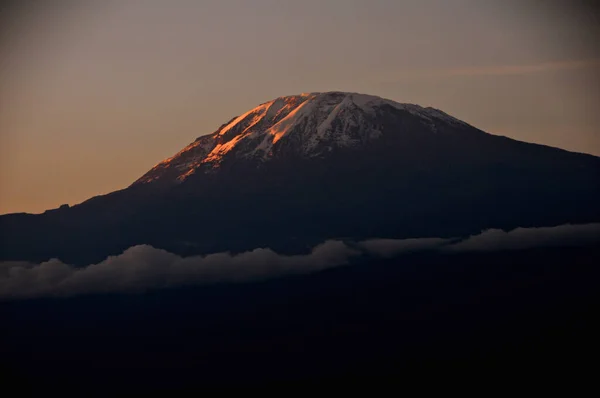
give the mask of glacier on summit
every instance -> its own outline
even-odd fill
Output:
[[[465,124],[439,110],[412,104],[405,104],[370,95],[340,92],[327,92],[325,93],[305,93],[298,95],[280,97],[264,103],[233,119],[211,134],[200,137],[172,157],[163,160],[133,184],[147,183],[164,178],[182,181],[199,170],[213,170],[218,168],[223,159],[229,156],[260,161],[267,161],[276,155],[280,147],[292,147],[292,152],[300,156],[315,157],[331,151],[335,148],[357,146],[382,135],[378,121],[378,113],[387,106],[400,111],[405,111],[421,119],[425,123],[430,125],[432,132],[437,131],[433,121],[455,124]]]

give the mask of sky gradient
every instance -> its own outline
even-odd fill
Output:
[[[2,17],[0,88],[0,214],[15,212],[39,212],[67,203],[73,205],[90,197],[126,187],[161,160],[170,156],[199,136],[209,134],[231,118],[275,97],[314,91],[352,91],[438,108],[487,132],[600,156],[600,95],[599,91],[600,49],[595,40],[600,34],[598,15],[575,2],[464,0],[306,0],[302,1],[246,0],[110,0],[106,1],[84,0],[59,2],[16,9]]]

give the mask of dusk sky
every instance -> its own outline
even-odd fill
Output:
[[[231,118],[275,97],[306,92],[339,90],[371,94],[403,102],[435,107],[490,133],[600,156],[599,80],[600,59],[598,14],[559,1],[425,0],[307,0],[299,1],[249,0],[83,0],[16,10],[2,21],[0,79],[0,212],[39,212],[67,203],[73,205],[90,197],[126,187],[161,160],[172,155],[199,136],[209,134]]]

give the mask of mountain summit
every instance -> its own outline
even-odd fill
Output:
[[[490,228],[536,227],[600,221],[600,158],[488,134],[441,111],[356,93],[328,92],[281,97],[262,104],[224,124],[212,134],[201,136],[174,156],[161,162],[125,189],[39,215],[15,214],[0,216],[1,260],[43,261],[55,257],[71,264],[85,264],[101,261],[134,245],[147,244],[182,255],[244,251],[266,246],[282,253],[301,253],[328,239],[358,240],[376,238],[454,237],[475,234]]]
[[[412,104],[404,104],[374,96],[355,93],[335,92],[307,93],[277,98],[256,107],[224,124],[212,134],[201,136],[172,157],[164,160],[135,182],[141,184],[157,181],[181,182],[196,172],[215,171],[226,158],[233,158],[265,162],[284,154],[307,157],[320,157],[337,148],[355,147],[379,138],[386,129],[385,122],[381,117],[387,113],[408,113],[430,128],[431,133],[437,132],[437,126],[441,124],[465,127],[465,123],[434,108],[426,108]]]

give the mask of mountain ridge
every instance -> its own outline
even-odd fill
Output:
[[[145,244],[181,255],[207,254],[225,251],[238,252],[265,246],[282,253],[302,253],[319,242],[342,236],[353,239],[443,237],[464,236],[492,228],[508,230],[519,227],[537,227],[600,222],[600,158],[490,134],[439,111],[410,104],[393,106],[381,98],[335,92],[322,95],[310,94],[295,101],[314,99],[314,104],[303,109],[296,102],[281,112],[288,104],[283,100],[268,113],[276,98],[233,119],[211,134],[199,137],[177,154],[160,163],[127,188],[91,198],[79,204],[36,215],[18,214],[0,216],[0,260],[20,260],[43,261],[55,257],[72,264],[90,264],[121,253],[129,247]],[[315,137],[320,138],[314,147],[309,145]],[[266,144],[272,153],[262,150]]]

